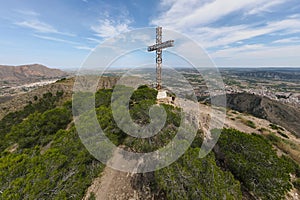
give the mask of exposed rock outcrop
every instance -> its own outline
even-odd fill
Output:
[[[265,97],[252,94],[244,93],[237,93],[235,94],[227,94],[227,107],[237,111],[251,114],[259,118],[266,119],[272,123],[282,126],[294,134],[298,137],[300,137],[300,112],[299,108],[284,104],[280,102]],[[217,97],[216,100],[217,102]]]

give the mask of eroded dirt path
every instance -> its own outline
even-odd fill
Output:
[[[101,177],[96,178],[88,189],[86,196],[82,199],[87,200],[88,200],[92,192],[95,196],[97,200],[135,200],[139,199],[138,196],[137,191],[135,191],[132,187],[132,183],[131,185],[132,178],[131,174],[115,170],[109,167],[106,167],[101,175]]]

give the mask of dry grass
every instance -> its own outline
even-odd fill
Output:
[[[272,142],[275,146],[286,154],[288,155],[295,161],[299,164],[300,164],[300,145],[298,144],[296,144],[288,140],[284,139],[283,139],[279,137],[274,134],[268,134],[267,136]]]
[[[296,149],[295,149],[288,144],[284,143],[285,142],[281,142],[276,145],[276,146],[291,157],[294,160],[299,164],[300,164],[300,152],[299,149],[298,151],[299,147]]]

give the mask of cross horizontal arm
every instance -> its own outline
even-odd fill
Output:
[[[175,46],[174,45],[174,40],[169,40],[160,44],[156,44],[148,47],[148,51],[157,51],[155,50],[166,48]]]

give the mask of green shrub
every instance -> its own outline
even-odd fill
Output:
[[[43,94],[42,98],[38,99],[34,97],[36,103],[32,103],[25,106],[23,110],[18,111],[9,113],[0,120],[0,151],[1,151],[8,147],[9,143],[5,142],[4,141],[4,137],[10,132],[12,127],[20,123],[27,117],[35,112],[40,113],[42,113],[48,110],[55,108],[58,101],[62,99],[62,96],[54,96],[50,92]]]
[[[258,129],[259,132],[264,133],[269,130],[265,129],[267,128],[261,127],[263,128]]]
[[[300,178],[298,178],[292,182],[294,186],[296,189],[300,190]]]
[[[32,114],[25,120],[21,123],[17,125],[13,126],[10,133],[5,136],[9,144],[15,143],[19,143],[20,148],[25,148],[32,147],[36,145],[44,144],[50,141],[51,137],[48,136],[54,135],[58,130],[63,129],[70,123],[71,119],[71,112],[65,108],[57,108],[47,111],[42,114],[36,112]]]
[[[276,144],[282,141],[281,138],[280,138],[273,133],[269,134],[265,137],[274,144]]]
[[[254,122],[250,120],[242,120],[243,123],[248,126],[254,129],[256,128],[256,126]]]
[[[1,153],[0,162],[0,190],[4,192],[0,195],[0,199],[82,199],[85,193],[86,188],[90,185],[94,177],[96,177],[103,170],[104,165],[94,159],[82,144],[76,132],[74,127],[69,130],[70,131],[60,130],[54,136],[50,148],[46,150],[43,154],[39,153],[42,146],[37,146],[30,148],[22,149],[15,153]]]
[[[235,180],[231,173],[222,171],[216,164],[215,159],[213,154],[210,154],[204,158],[199,159],[199,147],[194,149],[190,149],[179,159],[168,167],[162,169],[155,172],[156,183],[158,190],[162,190],[165,192],[167,199],[172,200],[182,199],[186,200],[191,199],[242,199],[242,195],[239,182]]]
[[[281,127],[275,124],[270,124],[269,126],[274,130],[279,130],[283,131],[285,130]]]
[[[290,174],[293,170],[291,163],[284,159],[278,157],[275,150],[273,150],[272,145],[265,139],[261,136],[255,134],[249,135],[233,129],[224,129],[218,141],[217,145],[223,157],[220,161],[224,163],[228,169],[232,172],[237,179],[241,181],[247,190],[250,191],[258,197],[262,199],[282,199],[291,188],[289,172]]]
[[[285,138],[289,139],[289,137],[284,133],[280,131],[277,131],[278,134]]]
[[[98,91],[97,91],[95,95],[95,107],[97,108],[101,106],[109,106],[111,102],[112,89],[103,89]]]
[[[96,200],[95,194],[92,192],[89,197],[89,200]]]

